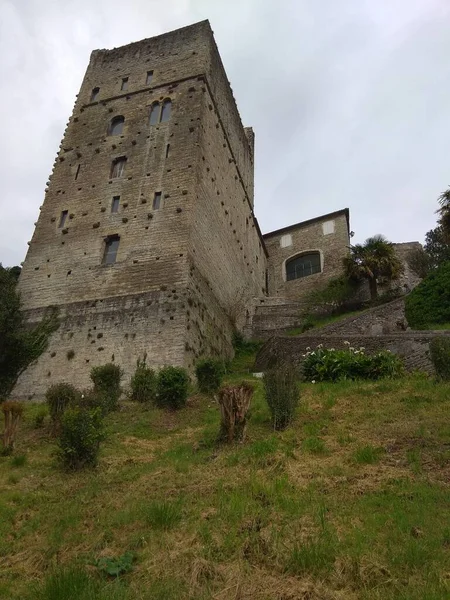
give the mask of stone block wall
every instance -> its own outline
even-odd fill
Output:
[[[263,235],[269,256],[268,261],[268,280],[269,296],[282,296],[298,302],[312,290],[318,287],[324,287],[331,278],[339,276],[342,272],[342,258],[348,254],[349,238],[349,214],[348,208]],[[319,251],[321,256],[321,272],[290,281],[286,281],[286,260],[310,251]]]

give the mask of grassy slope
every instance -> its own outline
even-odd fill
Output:
[[[450,544],[450,386],[419,379],[408,379],[396,382],[302,385],[300,409],[293,427],[281,433],[273,433],[260,388],[256,391],[246,445],[235,447],[217,447],[214,443],[219,417],[215,403],[199,397],[192,398],[187,409],[173,415],[124,401],[121,411],[108,417],[108,435],[98,469],[69,475],[60,471],[54,458],[55,446],[45,427],[35,430],[32,417],[39,408],[30,404],[20,433],[16,455],[26,454],[26,463],[20,467],[11,457],[0,457],[0,598],[60,600],[126,599],[284,599],[384,599],[425,600],[450,598]],[[34,589],[52,572],[76,565],[91,574],[95,585],[107,589],[66,596],[62,590],[39,595]],[[115,582],[102,579],[92,563],[101,556],[118,556],[129,550],[136,555],[133,571]]]

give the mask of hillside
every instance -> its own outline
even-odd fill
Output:
[[[217,405],[205,398],[192,396],[186,409],[174,414],[124,401],[120,411],[107,417],[108,434],[97,470],[73,474],[62,473],[54,456],[56,447],[45,425],[37,429],[34,422],[39,406],[28,404],[15,457],[0,457],[0,597],[12,599],[70,600],[107,598],[132,600],[193,599],[311,600],[344,599],[442,599],[450,597],[450,386],[417,377],[376,383],[304,384],[301,390],[301,405],[294,426],[282,433],[273,433],[259,380],[246,444],[234,448],[215,445],[219,417]],[[133,569],[116,580],[100,573],[95,562],[102,557],[119,557],[128,552],[133,553]]]

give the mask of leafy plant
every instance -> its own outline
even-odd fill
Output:
[[[108,412],[116,410],[121,393],[121,389],[120,385],[123,374],[122,370],[119,366],[112,363],[109,363],[104,365],[92,368],[90,376],[94,386],[94,391],[102,397],[103,397],[103,404],[105,412]]]
[[[292,368],[282,370],[276,369],[267,371],[264,375],[264,387],[266,400],[271,412],[274,429],[279,430],[285,429],[293,419],[297,407],[299,402],[299,391],[296,371]]]
[[[158,406],[175,410],[185,406],[187,400],[189,383],[189,378],[185,369],[181,367],[166,366],[159,371],[157,379],[157,396],[156,401]]]
[[[24,466],[27,462],[27,455],[25,454],[15,455],[11,460],[11,466],[14,467],[19,468]]]
[[[48,413],[48,409],[46,405],[42,405],[38,407],[38,408],[35,415],[34,416],[34,427],[36,428],[40,428],[43,426],[45,418],[47,417]]]
[[[133,553],[127,551],[122,555],[118,557],[102,557],[97,560],[95,564],[100,571],[112,577],[118,577],[123,574],[130,572],[132,568],[134,557]]]
[[[366,355],[363,348],[357,349],[350,347],[348,342],[345,343],[349,346],[347,350],[326,349],[320,344],[315,351],[309,351],[304,355],[303,370],[304,379],[311,382],[349,380],[365,379],[374,380],[385,378],[395,378],[401,376],[403,372],[403,366],[399,357],[387,350],[383,350],[371,355]]]
[[[154,402],[156,398],[156,393],[157,379],[154,371],[146,365],[146,358],[144,355],[144,359],[138,359],[136,369],[131,381],[131,399],[140,402]]]
[[[97,462],[101,442],[104,438],[102,418],[100,409],[89,410],[79,407],[67,409],[62,417],[61,430],[59,438],[59,456],[64,466],[68,469],[80,469],[87,466],[95,466]]]
[[[174,527],[182,518],[181,506],[180,502],[166,501],[152,501],[148,506],[143,507],[145,519],[149,525],[156,529],[168,530]]]
[[[445,336],[437,336],[431,340],[429,345],[430,357],[436,372],[438,378],[445,381],[450,381],[450,338]]]
[[[351,279],[355,280],[368,279],[369,285],[371,300],[375,300],[378,295],[378,278],[383,277],[390,280],[398,278],[402,270],[402,264],[395,252],[394,245],[381,235],[377,235],[367,239],[363,244],[357,244],[350,247],[350,255],[344,258],[343,263],[346,276]]]
[[[337,314],[346,310],[350,305],[354,308],[355,300],[355,295],[358,288],[357,281],[344,276],[331,279],[324,288],[315,289],[307,295],[306,300],[309,307],[321,313],[330,313]],[[309,315],[311,325],[311,329],[315,324],[313,315]],[[307,319],[304,324],[307,324]]]
[[[80,393],[73,385],[66,383],[59,383],[51,386],[46,393],[46,401],[55,432],[59,428],[64,411],[70,406],[74,406],[79,401]]]
[[[356,462],[360,464],[374,464],[379,460],[382,449],[373,447],[372,445],[366,445],[355,450],[354,457]]]
[[[225,369],[222,361],[209,358],[199,361],[196,366],[196,374],[199,391],[205,394],[213,394],[217,392],[220,387],[223,377]]]
[[[410,327],[418,329],[425,329],[430,324],[450,323],[450,261],[444,263],[434,271],[430,272],[428,276],[406,297],[405,306],[405,315]]]

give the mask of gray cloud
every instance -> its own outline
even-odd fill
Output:
[[[45,185],[92,49],[116,47],[209,17],[245,125],[252,125],[256,133],[256,213],[264,232],[347,206],[351,209],[352,228],[358,241],[379,231],[394,241],[422,240],[425,232],[435,225],[436,196],[450,183],[448,144],[450,129],[450,36],[450,5],[447,0],[291,0],[275,3],[271,0],[128,0],[127,6],[117,0],[1,0],[0,40],[3,130],[0,140],[1,209],[0,261],[9,266],[23,260],[44,193]]]

